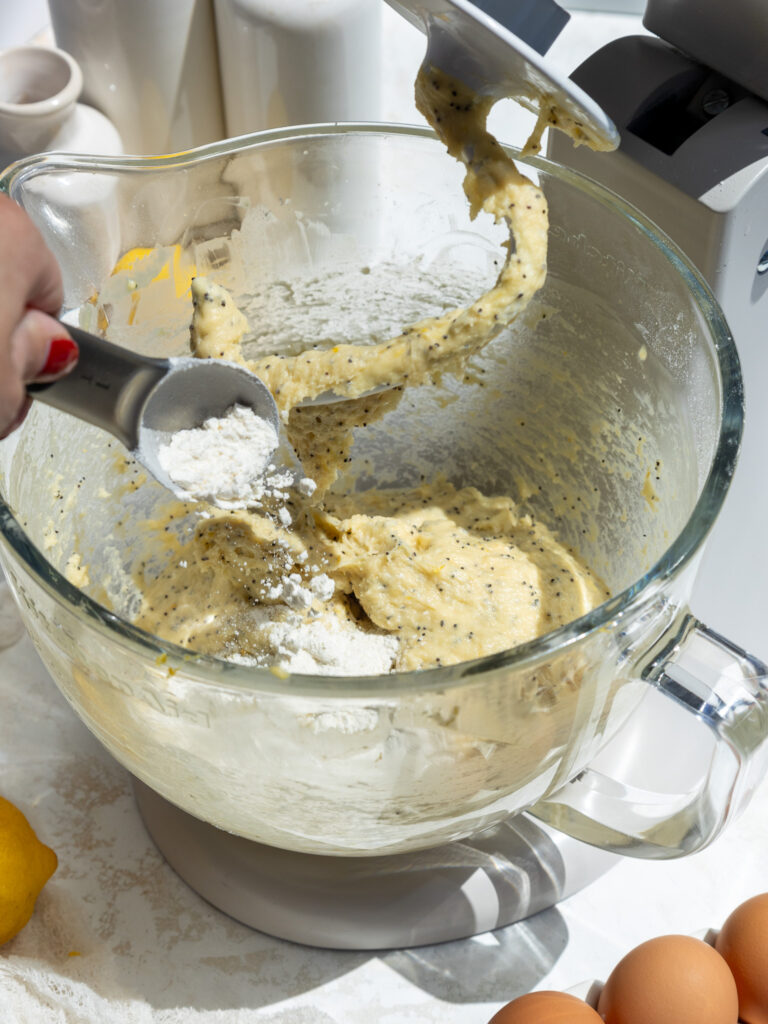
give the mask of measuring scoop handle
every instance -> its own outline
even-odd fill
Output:
[[[140,413],[147,396],[169,370],[168,360],[146,357],[111,343],[74,326],[63,325],[78,346],[79,354],[76,364],[68,374],[50,382],[34,382],[27,385],[27,393],[32,397],[110,432],[130,450],[134,450],[138,442],[138,423]]]

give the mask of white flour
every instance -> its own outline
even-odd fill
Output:
[[[331,674],[361,676],[391,673],[397,652],[397,641],[394,637],[365,633],[351,624],[343,624],[334,614],[324,614],[313,620],[292,624],[288,622],[277,622],[266,632],[273,647],[273,664],[289,672],[322,675]]]
[[[207,500],[227,510],[257,505],[277,487],[289,486],[293,481],[293,474],[276,471],[270,460],[278,445],[278,436],[273,424],[259,416],[249,407],[235,404],[221,417],[210,417],[199,427],[175,432],[167,444],[160,446],[158,453],[159,462],[174,484],[195,500]]]
[[[321,611],[313,618],[307,619],[293,612],[286,614],[270,608],[254,609],[255,628],[263,645],[263,652],[255,658],[232,657],[239,663],[276,668],[286,672],[316,675],[362,676],[386,674],[391,673],[397,653],[398,642],[395,637],[364,632],[353,624],[341,621],[333,612]]]
[[[333,580],[324,573],[313,574],[306,585],[300,574],[296,573],[290,573],[282,577],[277,584],[269,588],[265,595],[270,601],[280,601],[288,607],[300,611],[311,607],[314,599],[325,603],[333,596],[335,587]]]

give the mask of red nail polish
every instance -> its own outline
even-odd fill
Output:
[[[76,361],[79,352],[77,344],[69,338],[56,338],[51,341],[48,356],[45,364],[39,372],[39,377],[57,375],[67,368]]]

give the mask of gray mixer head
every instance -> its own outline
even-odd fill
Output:
[[[690,58],[720,73],[761,99],[768,101],[768,61],[765,56],[768,43],[768,3],[764,0],[730,0],[726,5],[720,0],[648,0],[643,22],[645,27],[680,50]]]

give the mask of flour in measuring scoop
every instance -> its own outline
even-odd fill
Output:
[[[226,509],[245,508],[260,502],[277,488],[289,487],[294,481],[294,474],[284,469],[278,470],[269,462],[278,445],[278,436],[274,426],[247,406],[235,404],[221,417],[210,417],[199,427],[177,431],[171,435],[170,441],[159,448],[158,457],[160,464],[174,484],[195,500],[206,500]]]

